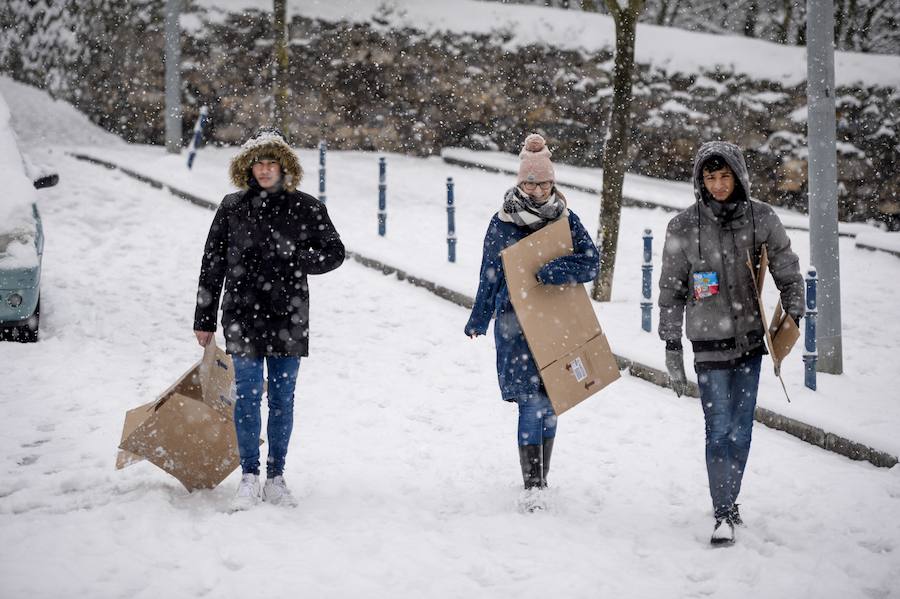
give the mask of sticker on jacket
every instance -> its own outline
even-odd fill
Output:
[[[718,294],[719,288],[718,274],[714,271],[698,272],[693,273],[693,280],[694,286],[693,297],[698,300]]]
[[[581,358],[577,358],[569,364],[571,371],[575,377],[577,382],[580,382],[587,378],[587,373]]]

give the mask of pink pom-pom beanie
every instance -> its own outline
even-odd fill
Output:
[[[545,139],[539,134],[534,133],[527,136],[522,150],[520,154],[521,161],[518,173],[518,183],[529,182],[536,183],[555,180],[555,175],[551,159],[551,151],[547,148]]]

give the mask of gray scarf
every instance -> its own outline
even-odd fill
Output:
[[[517,186],[511,188],[505,193],[503,207],[498,213],[498,218],[503,221],[512,223],[521,227],[527,227],[532,230],[537,230],[549,223],[567,214],[567,204],[563,195],[555,187],[547,201],[541,204],[536,202]]]

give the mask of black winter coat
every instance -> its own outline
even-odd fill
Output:
[[[194,323],[194,330],[216,331],[215,320],[223,284],[222,321],[227,353],[251,356],[308,356],[309,318],[309,292],[306,275],[326,273],[340,266],[345,256],[344,247],[322,203],[306,193],[282,191],[270,194],[252,188],[225,196],[218,209],[210,229],[202,261]]]

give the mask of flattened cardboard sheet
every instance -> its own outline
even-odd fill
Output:
[[[583,285],[550,286],[541,284],[535,275],[549,260],[573,254],[573,242],[567,218],[562,218],[505,249],[501,254],[512,303],[556,414],[560,415],[620,377],[618,367],[597,319],[590,299]]]
[[[761,318],[765,331],[765,338],[767,347],[773,362],[775,374],[781,379],[780,370],[781,364],[793,348],[800,336],[799,328],[790,316],[784,312],[780,302],[776,306],[775,313],[771,322],[767,325],[767,319],[762,296],[762,290],[769,262],[767,252],[767,245],[761,245],[760,265],[758,271],[755,267],[748,250],[746,263],[753,279]]]
[[[529,345],[538,368],[541,369],[601,333],[600,325],[593,311],[573,309],[571,307],[585,304],[590,306],[590,300],[583,285],[567,285],[561,287],[538,285],[531,289],[517,302],[513,302],[517,317],[527,338],[530,330],[532,337],[540,337],[540,342]]]

